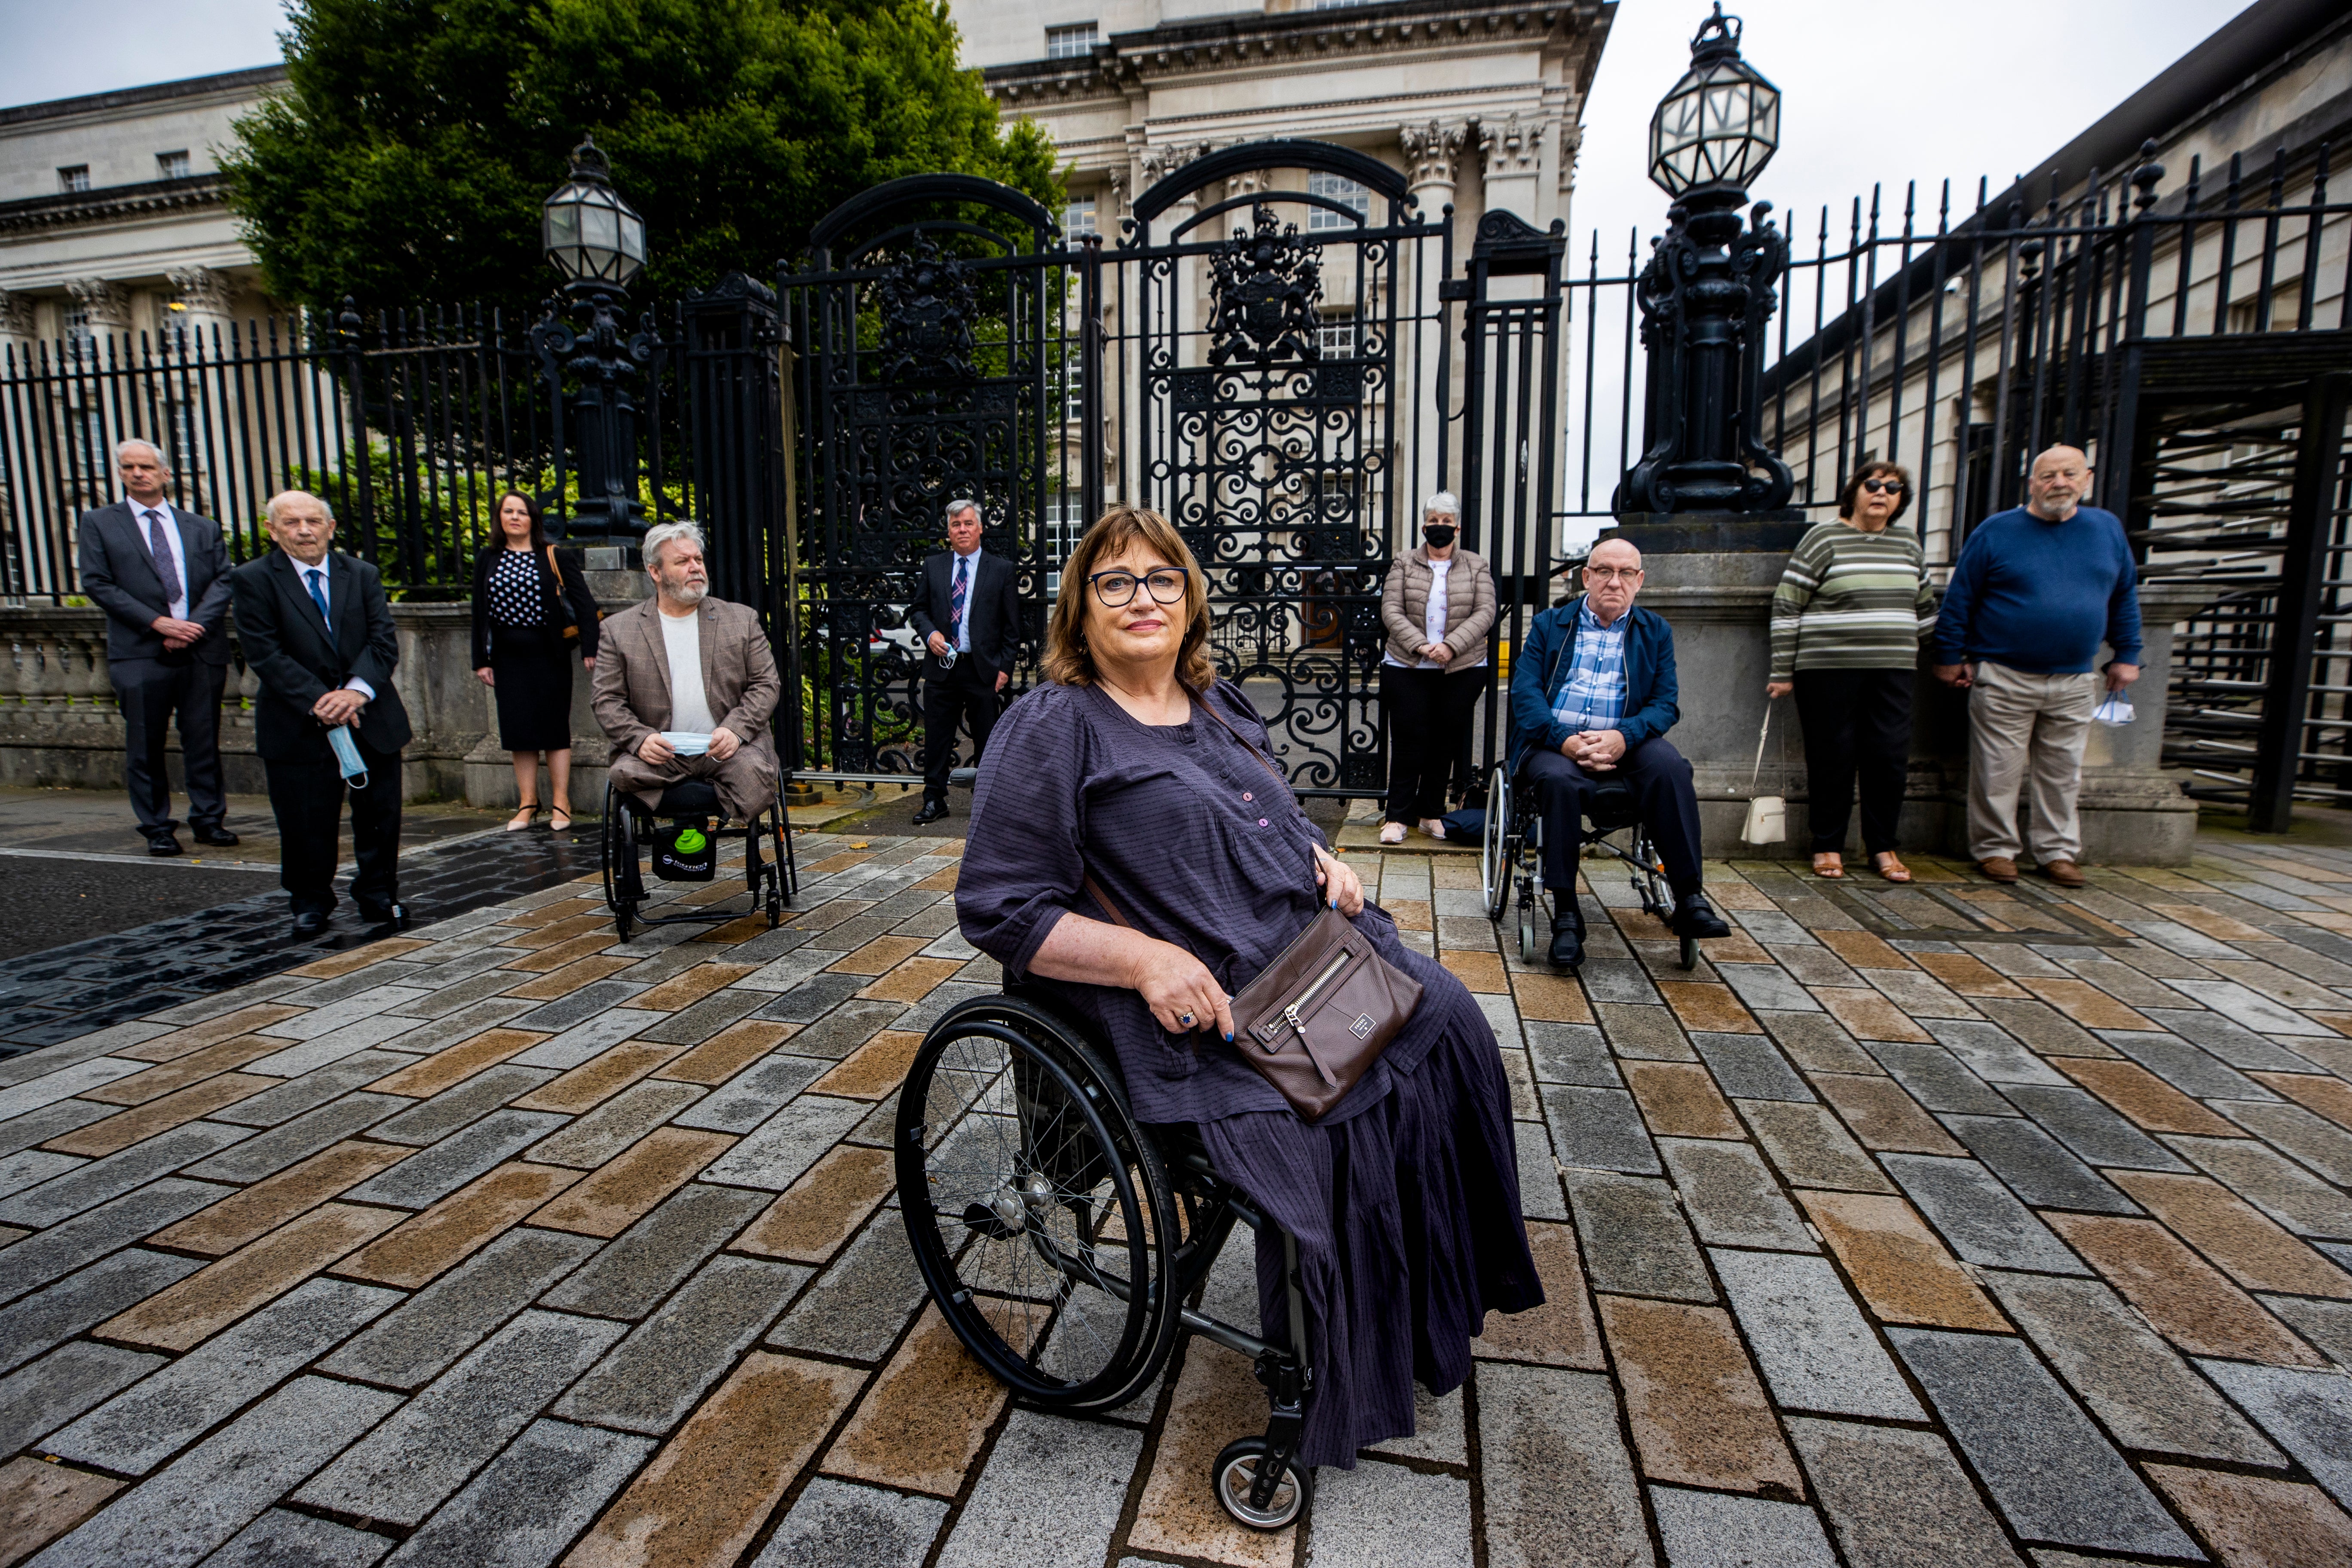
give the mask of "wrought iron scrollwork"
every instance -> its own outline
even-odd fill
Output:
[[[880,379],[890,384],[940,384],[972,380],[978,297],[971,272],[961,258],[942,249],[929,236],[918,234],[874,287],[873,297],[880,315]]]
[[[1210,363],[1221,366],[1238,360],[1263,366],[1290,358],[1311,363],[1319,359],[1318,307],[1322,296],[1320,246],[1300,238],[1296,224],[1282,224],[1271,205],[1255,205],[1252,230],[1238,229],[1211,260],[1213,314]]]

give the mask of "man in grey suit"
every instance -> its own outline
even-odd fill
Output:
[[[171,473],[155,446],[135,438],[119,442],[114,454],[125,500],[82,515],[78,527],[78,563],[82,592],[107,614],[110,676],[126,726],[126,783],[137,821],[153,856],[180,855],[166,763],[167,727],[177,717],[193,837],[198,845],[234,846],[239,841],[225,826],[226,805],[218,746],[219,714],[229,654],[226,630],[232,593],[224,532],[215,521],[172,504],[163,493]]]

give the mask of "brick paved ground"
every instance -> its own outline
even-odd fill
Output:
[[[1398,855],[1368,863],[1384,900],[1488,1005],[1517,1098],[1526,1205],[1553,1304],[1494,1326],[1469,1389],[1427,1407],[1421,1435],[1322,1480],[1307,1525],[1276,1539],[1227,1530],[1204,1491],[1207,1458],[1264,1414],[1238,1357],[1194,1342],[1153,1395],[1097,1424],[1011,1411],[922,1306],[888,1191],[889,1093],[929,1018],[996,978],[953,931],[954,841],[877,838],[812,865],[801,916],[782,932],[742,923],[615,944],[589,889],[569,884],[0,1062],[0,1564],[1039,1563],[1993,1564],[2071,1568],[2110,1559],[2342,1564],[2352,1546],[2352,853],[2212,842],[2192,872],[2099,872],[2090,891],[2001,890],[1928,864],[1916,888],[1822,884],[1766,864],[1715,868],[1715,891],[1743,927],[1691,974],[1607,879],[1581,984],[1528,970],[1498,947],[1462,859]]]

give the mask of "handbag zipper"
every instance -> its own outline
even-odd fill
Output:
[[[1297,1036],[1304,1047],[1307,1037],[1300,1011],[1309,1006],[1321,989],[1341,972],[1354,955],[1344,948],[1331,959],[1321,972],[1296,999],[1282,1009],[1282,1016]]]

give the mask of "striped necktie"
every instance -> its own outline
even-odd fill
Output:
[[[964,647],[964,619],[967,594],[967,576],[970,556],[959,556],[951,595],[950,616],[953,631],[950,641],[960,650]]]

